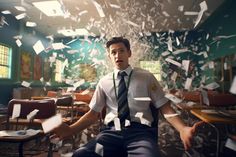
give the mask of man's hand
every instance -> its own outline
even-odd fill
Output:
[[[191,127],[186,126],[184,127],[180,130],[180,137],[183,143],[185,150],[188,150],[191,146],[192,139],[196,131],[196,128],[202,124],[203,123],[205,122],[201,121],[196,123]]]
[[[53,131],[51,132],[55,134],[51,136],[51,140],[53,138],[59,138],[61,140],[69,137],[73,135],[73,133],[71,129],[67,124],[63,123],[62,124],[53,130]]]

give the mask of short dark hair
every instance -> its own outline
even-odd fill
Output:
[[[123,43],[128,50],[130,50],[130,44],[129,40],[123,37],[112,37],[111,39],[107,41],[106,46],[107,49],[109,49],[109,47],[113,44],[119,43]]]

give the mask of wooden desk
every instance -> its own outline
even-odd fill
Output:
[[[186,110],[189,111],[193,109],[204,109],[209,108],[209,106],[198,104],[200,103],[197,103],[193,105],[188,105],[187,102],[185,103],[180,103],[176,104],[177,107],[182,110]]]
[[[191,109],[190,112],[197,117],[203,121],[207,123],[212,123],[212,124],[216,123],[227,124],[236,124],[236,119],[234,118],[228,117],[230,116],[225,116],[219,113],[213,113],[201,112],[204,110],[200,109]]]
[[[211,126],[215,129],[217,135],[216,140],[217,144],[216,149],[216,157],[219,157],[220,149],[220,132],[216,125],[217,124],[231,124],[235,125],[236,123],[236,119],[228,116],[223,115],[217,112],[210,113],[210,109],[209,112],[206,112],[206,109],[202,110],[203,109],[193,109],[189,111],[197,117]]]
[[[51,99],[53,97],[41,96],[32,96],[31,99],[34,100],[38,100]]]
[[[24,157],[23,150],[24,152],[24,147],[23,147],[25,143],[36,139],[44,136],[44,134],[41,130],[40,132],[35,133],[37,134],[30,135],[14,136],[0,136],[0,143],[8,142],[9,143],[18,143],[18,156],[20,157]],[[11,133],[12,132],[16,132],[12,130],[11,131],[9,130],[5,132]]]

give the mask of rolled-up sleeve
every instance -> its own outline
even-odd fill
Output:
[[[152,100],[152,102],[156,108],[159,108],[165,104],[169,101],[165,96],[165,94],[162,88],[159,83],[156,79],[152,74],[150,74],[149,85],[149,93]]]
[[[89,105],[90,109],[91,109],[97,112],[101,112],[104,107],[106,103],[106,99],[105,94],[101,86],[101,82],[99,82],[94,93],[90,103]]]

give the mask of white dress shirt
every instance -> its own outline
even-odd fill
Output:
[[[124,70],[127,74],[125,77],[126,84],[128,89],[128,106],[129,104],[131,122],[139,122],[146,125],[151,126],[153,119],[149,105],[150,105],[150,100],[157,109],[163,105],[168,102],[168,99],[164,97],[164,93],[160,85],[156,79],[153,74],[145,70],[138,68],[133,68],[130,66]],[[121,78],[118,75],[119,70],[115,69],[114,72],[108,74],[101,79],[98,84],[95,91],[89,106],[91,109],[97,112],[101,112],[105,105],[106,107],[106,114],[104,122],[106,124],[114,120],[114,118],[118,117],[118,107],[116,95],[114,90],[118,91],[118,85]],[[136,100],[139,98],[143,98],[148,100]],[[129,86],[128,84],[129,76],[130,77]],[[115,80],[115,85],[113,84]],[[114,75],[114,80],[113,78]]]

